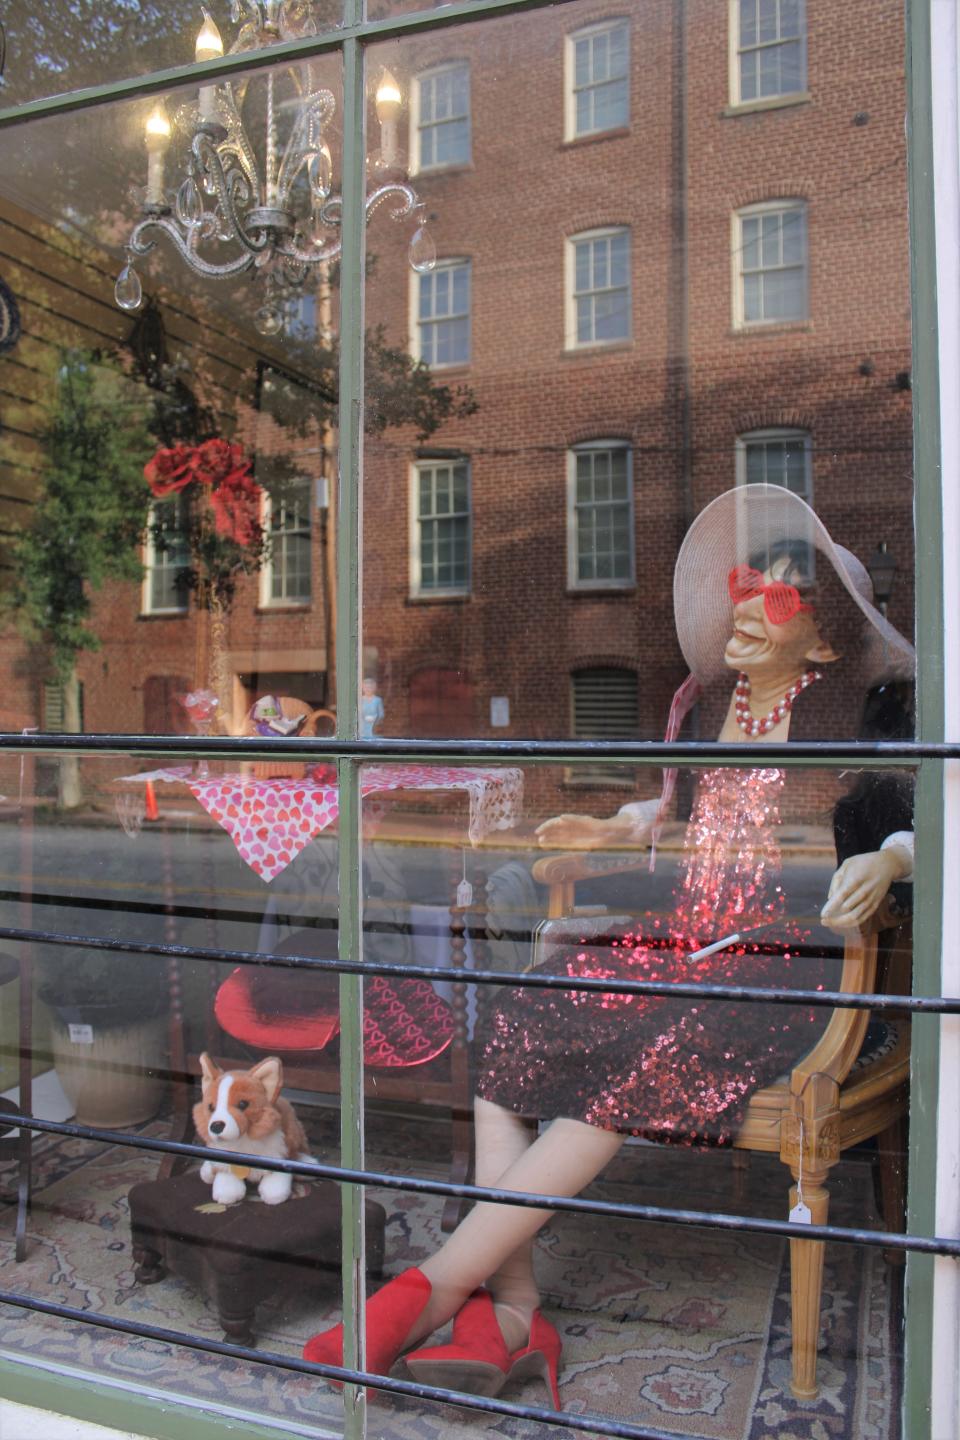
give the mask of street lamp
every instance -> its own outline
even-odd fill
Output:
[[[875,602],[882,615],[886,616],[888,603],[892,593],[897,564],[895,558],[889,553],[887,541],[881,541],[867,563],[866,567],[872,583]]]

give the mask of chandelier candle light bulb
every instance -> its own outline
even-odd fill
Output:
[[[164,206],[164,156],[169,143],[171,132],[170,122],[162,102],[158,102],[148,117],[145,124],[145,140],[148,156],[147,203],[151,205]]]
[[[402,96],[398,83],[389,70],[384,69],[376,92],[375,105],[377,115],[381,128],[381,160],[384,168],[389,169],[396,165],[398,149],[397,140],[397,123],[402,103]]]
[[[218,27],[208,12],[203,10],[203,23],[197,37],[195,48],[195,58],[198,63],[220,58],[224,55],[223,42]],[[213,84],[199,86],[199,113],[202,121],[211,121],[216,119],[217,85]]]

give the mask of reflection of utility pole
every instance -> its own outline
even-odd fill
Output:
[[[335,425],[320,424],[320,459],[315,501],[319,519],[321,578],[324,612],[325,681],[324,705],[336,710],[336,471],[338,448],[337,430]],[[318,268],[316,319],[319,339],[332,349],[334,337],[332,296],[328,264]]]

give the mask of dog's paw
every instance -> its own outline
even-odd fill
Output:
[[[227,1171],[219,1171],[214,1178],[212,1194],[214,1200],[227,1205],[239,1202],[245,1197],[246,1189],[245,1182]]]
[[[281,1203],[289,1198],[292,1190],[292,1179],[290,1175],[277,1172],[273,1172],[263,1177],[259,1183],[258,1189],[261,1200],[267,1204],[277,1204]]]
[[[212,1185],[214,1181],[217,1171],[213,1163],[208,1161],[204,1161],[201,1166],[199,1173],[201,1179],[204,1183]]]

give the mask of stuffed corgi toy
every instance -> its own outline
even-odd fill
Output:
[[[193,1120],[205,1146],[278,1158],[309,1159],[306,1136],[289,1102],[280,1096],[283,1080],[282,1063],[276,1056],[265,1059],[248,1071],[222,1071],[205,1052],[200,1058],[202,1077],[202,1099],[193,1108]],[[258,1183],[259,1198],[267,1204],[278,1204],[288,1199],[292,1190],[293,1175],[209,1160],[204,1162],[199,1173],[204,1182],[212,1185],[212,1200],[229,1206],[245,1198],[247,1178]]]

